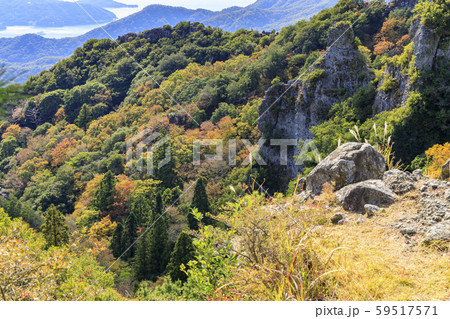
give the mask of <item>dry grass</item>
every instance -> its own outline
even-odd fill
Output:
[[[360,215],[348,213],[349,217],[353,219],[340,226],[328,225],[320,227],[314,234],[315,249],[318,254],[325,255],[333,249],[340,248],[334,255],[334,266],[342,271],[334,275],[334,280],[339,283],[335,288],[335,299],[342,300],[450,300],[450,254],[437,251],[419,244],[412,246],[406,244],[406,239],[398,233],[398,229],[392,227],[392,223],[398,223],[399,218],[408,218],[416,215],[416,205],[413,199],[404,198],[381,214],[360,224],[355,223]],[[416,239],[420,244],[420,238],[418,234]]]
[[[409,220],[417,215],[418,192],[411,192],[399,199],[394,205],[370,219],[358,214],[346,212],[336,204],[332,187],[325,187],[323,195],[305,203],[296,197],[272,199],[268,201],[260,198],[252,197],[226,218],[229,225],[236,231],[235,248],[240,259],[239,266],[230,284],[236,288],[235,300],[384,300],[394,301],[425,300],[450,300],[450,253],[441,251],[421,245],[421,235],[416,235],[408,241],[393,225],[398,224],[400,219]],[[331,217],[338,212],[345,214],[345,223],[341,225],[333,225],[330,221]],[[364,223],[356,223],[359,218],[364,218]],[[405,226],[409,226],[405,220]]]

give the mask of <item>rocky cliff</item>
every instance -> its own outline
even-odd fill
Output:
[[[419,19],[415,19],[410,28],[409,34],[412,42],[405,50],[402,56],[393,59],[384,71],[378,86],[377,92],[374,104],[374,114],[405,106],[410,93],[417,88],[420,83],[416,82],[419,73],[434,71],[443,63],[448,64],[450,61],[450,37],[440,35],[422,25]]]
[[[355,44],[355,36],[349,23],[339,23],[329,31],[328,50],[321,58],[296,80],[289,81],[287,84],[274,86],[268,89],[265,98],[259,108],[260,118],[259,127],[267,141],[261,148],[261,153],[271,167],[273,171],[284,178],[282,185],[297,175],[301,167],[296,165],[294,158],[300,152],[294,147],[288,150],[288,160],[286,166],[280,165],[280,147],[270,143],[269,139],[288,139],[306,141],[312,138],[309,128],[324,121],[331,107],[345,96],[351,96],[362,86],[368,86],[370,79],[370,73],[364,58]]]

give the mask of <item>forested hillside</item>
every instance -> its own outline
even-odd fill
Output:
[[[48,69],[48,64],[43,62],[42,58],[57,61],[71,55],[75,49],[90,39],[114,39],[125,34],[133,32],[140,32],[169,25],[173,26],[183,21],[200,22],[208,26],[216,27],[233,32],[239,29],[266,31],[279,30],[283,27],[294,24],[299,20],[308,18],[323,9],[332,6],[338,1],[334,0],[318,0],[312,1],[297,0],[293,1],[279,1],[274,5],[268,7],[265,1],[258,1],[246,8],[236,7],[228,8],[218,12],[202,9],[193,10],[180,7],[174,7],[162,5],[151,5],[132,15],[97,28],[79,37],[58,39],[49,39],[36,35],[28,35],[12,38],[0,38],[0,61],[10,64],[17,72],[25,71],[16,81],[23,83],[29,76],[38,74],[41,70]],[[91,20],[84,24],[95,24]],[[95,19],[98,24],[104,20]],[[84,6],[88,4],[78,1]]]
[[[373,221],[353,223],[346,237],[333,218],[342,211],[332,192],[337,183],[326,184],[317,198],[295,196],[303,187],[301,180],[318,164],[309,157],[290,177],[272,165],[262,165],[248,144],[257,145],[260,138],[286,138],[286,131],[295,132],[290,123],[301,111],[310,116],[300,133],[299,150],[311,137],[323,159],[346,142],[368,142],[384,155],[383,168],[420,169],[434,179],[442,166],[450,155],[449,42],[450,18],[448,0],[416,3],[349,0],[340,0],[334,7],[323,10],[308,21],[301,21],[276,33],[243,30],[231,32],[191,22],[119,36],[117,43],[110,40],[89,40],[71,56],[28,80],[20,93],[16,87],[0,88],[0,94],[13,109],[0,126],[0,207],[0,251],[14,251],[13,259],[0,253],[0,297],[5,300],[316,300],[445,299],[449,257],[436,250],[397,252],[399,239],[381,232]],[[127,151],[137,135],[167,137],[163,147],[145,149],[139,158],[130,157]],[[207,161],[207,155],[215,155],[214,145],[201,148],[200,164],[193,161],[195,140],[222,140],[225,155],[221,160]],[[392,224],[404,207],[414,207],[411,195],[381,214]],[[426,42],[415,42],[423,33],[433,41],[434,59],[427,61]],[[345,238],[354,249],[347,254],[334,254]],[[267,150],[262,156],[268,163],[273,159]],[[170,151],[170,162],[159,165]],[[444,183],[430,189],[446,190]],[[390,265],[390,276],[382,267]],[[363,239],[369,232],[374,240]],[[234,162],[232,145],[236,145]]]

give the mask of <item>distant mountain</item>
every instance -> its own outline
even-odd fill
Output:
[[[116,19],[115,14],[98,6],[87,3],[83,5],[84,11],[80,6],[75,3],[63,1],[51,0],[0,0],[0,23],[4,26],[28,26],[51,27],[59,27],[92,24],[92,17],[99,23],[107,23]],[[84,10],[88,12],[91,17],[88,16]]]
[[[32,65],[31,71],[24,73],[17,81],[23,81],[29,76],[39,73],[37,71],[47,69],[48,62],[58,58],[67,57],[71,55],[75,49],[90,39],[115,38],[128,33],[139,32],[168,25],[173,26],[182,21],[200,22],[206,25],[222,28],[227,31],[235,31],[241,28],[259,30],[278,30],[285,26],[291,25],[300,20],[309,18],[323,9],[334,6],[339,0],[260,0],[246,7],[231,7],[218,12],[202,9],[193,10],[180,7],[174,7],[162,5],[150,5],[139,12],[96,29],[78,37],[59,39],[48,39],[35,35],[26,35],[14,38],[0,38],[0,63],[9,63],[19,71],[25,69],[21,65]],[[82,6],[87,6],[92,3],[102,4],[110,0],[81,0],[88,2]]]
[[[218,12],[202,9],[193,10],[180,7],[174,7],[162,5],[152,5],[148,6],[139,12],[111,23],[102,28],[92,30],[92,31],[86,34],[93,38],[104,37],[106,31],[113,37],[117,37],[124,34],[132,32],[138,32],[167,25],[175,25],[182,21],[200,22],[206,25],[220,28],[224,30],[233,32],[239,29],[252,29],[260,31],[264,30],[269,31],[273,29],[278,30],[286,26],[293,24],[302,19],[306,19],[317,13],[323,9],[334,6],[339,0],[260,0],[244,8],[240,7],[231,7]]]
[[[130,5],[115,1],[111,0],[79,0],[78,3],[83,4],[89,4],[97,6],[104,8],[135,8],[139,6],[137,5]]]

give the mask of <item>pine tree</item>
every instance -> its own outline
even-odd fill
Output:
[[[134,266],[135,275],[137,280],[149,280],[156,281],[158,277],[164,273],[168,262],[170,253],[169,248],[168,223],[167,217],[163,215],[162,206],[162,198],[158,193],[156,200],[156,207],[152,214],[152,218],[147,227],[151,227],[147,233],[139,241]]]
[[[168,273],[173,281],[177,281],[179,280],[183,282],[187,281],[187,276],[185,272],[181,271],[181,266],[182,264],[187,267],[188,262],[195,258],[195,248],[193,244],[192,238],[186,233],[182,232],[179,236],[177,240],[173,251],[171,255],[170,261],[167,267]]]
[[[69,236],[68,232],[69,228],[65,223],[65,219],[63,214],[52,204],[46,211],[46,216],[44,224],[40,227],[43,233],[46,241],[46,248],[53,246],[61,246],[69,243]]]
[[[193,198],[191,203],[191,207],[193,208],[197,208],[200,213],[204,214],[210,212],[209,200],[208,199],[205,187],[203,178],[200,178],[197,182],[196,186],[195,186]]]
[[[196,209],[204,215],[210,211],[209,201],[207,195],[205,187],[203,178],[200,178],[197,182],[196,186],[195,186],[193,198],[191,204],[191,209]],[[188,222],[190,229],[198,230],[198,222],[190,212],[188,215]],[[204,220],[209,220],[208,218]]]
[[[104,176],[101,182],[99,187],[96,192],[94,202],[96,208],[102,212],[109,212],[113,209],[114,199],[116,192],[115,186],[116,184],[116,180],[114,174],[109,170]]]
[[[154,281],[166,270],[170,255],[169,247],[168,224],[167,217],[163,214],[162,199],[160,194],[158,194],[156,200],[156,207],[152,216],[152,223],[153,225],[150,230],[149,243],[149,273],[150,275],[148,279]]]
[[[110,247],[115,258],[119,258],[123,252],[124,252],[127,247],[125,247],[123,238],[124,228],[122,224],[123,223],[118,223],[115,229],[111,240]]]
[[[138,236],[137,231],[138,226],[136,216],[132,213],[131,212],[125,222],[124,229],[122,237],[122,240],[124,244],[124,249],[125,251],[128,247],[129,248],[127,252],[126,252],[123,257],[125,261],[135,256],[136,247],[134,244]]]
[[[133,265],[134,274],[135,278],[138,282],[150,279],[149,266],[148,268],[149,262],[148,244],[149,240],[149,232],[148,232],[138,240],[137,245],[135,259]]]
[[[86,132],[90,122],[91,122],[92,118],[90,107],[86,103],[84,104],[83,104],[81,109],[75,122],[76,125],[81,128]]]

